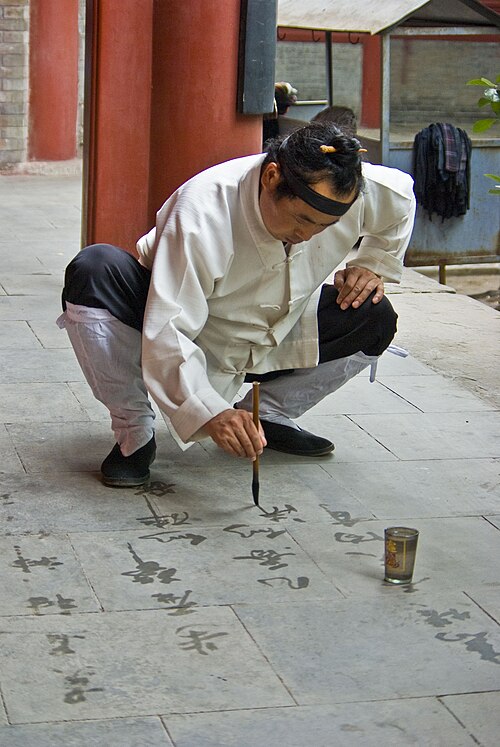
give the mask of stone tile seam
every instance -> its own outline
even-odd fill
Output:
[[[399,461],[406,461],[400,459],[394,452],[371,433],[364,427],[354,419],[357,416],[344,415],[343,417],[347,418],[351,422],[365,434],[383,448],[387,452],[393,456]]]
[[[3,696],[2,684],[0,680],[0,703],[3,708],[6,718],[8,723],[11,724],[4,695]],[[0,731],[2,727],[0,725]]]
[[[486,615],[494,622],[498,625],[500,625],[500,620],[496,619],[493,615],[473,598],[470,594],[465,591],[461,592],[475,605]]]
[[[384,382],[378,381],[379,385],[396,396],[399,399],[408,404],[413,408],[419,413],[426,412],[412,402],[406,397],[399,393],[388,385],[383,383]],[[410,415],[414,413],[408,413]]]
[[[469,731],[465,725],[461,720],[447,704],[443,702],[441,698],[447,696],[438,696],[436,699],[448,712],[457,722],[468,735],[474,742],[474,743],[483,747],[482,743]]]
[[[99,605],[101,614],[105,612],[105,609],[89,577],[74,545],[71,538],[70,533],[64,533],[63,535],[67,540],[70,546],[74,556],[76,562],[81,570],[82,574],[92,593],[97,604]],[[52,536],[49,532],[49,536]]]
[[[304,554],[312,563],[329,584],[339,593],[344,600],[348,600],[348,596],[342,592],[342,590],[330,579],[326,573],[315,560],[314,558],[300,542],[287,530],[285,530],[287,535],[300,549]],[[323,526],[325,522],[310,522],[311,524],[315,524]]]
[[[238,614],[235,608],[235,605],[228,605],[231,609],[236,619],[246,634],[253,643],[262,657],[284,689],[288,696],[296,706],[300,705],[281,675],[276,670],[269,658]]]

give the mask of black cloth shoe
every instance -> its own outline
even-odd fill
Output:
[[[131,455],[127,457],[123,456],[118,444],[115,445],[110,453],[103,462],[101,466],[102,481],[106,486],[119,487],[135,487],[144,484],[150,477],[149,467],[155,459],[156,453],[156,444],[154,435],[149,442]]]
[[[334,450],[334,444],[326,439],[315,435],[302,429],[298,430],[292,427],[270,421],[260,420],[261,424],[263,428],[267,442],[267,448],[286,453],[303,456],[315,457],[327,455]]]

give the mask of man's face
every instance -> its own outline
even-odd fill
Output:
[[[298,197],[277,197],[276,188],[280,178],[279,165],[271,163],[265,167],[261,176],[261,191],[259,202],[262,217],[265,227],[273,237],[285,243],[296,244],[306,241],[337,222],[341,218],[322,213],[310,206]],[[313,189],[323,196],[343,202],[350,203],[354,197],[354,193],[346,198],[340,198],[333,193],[326,180],[313,185]]]

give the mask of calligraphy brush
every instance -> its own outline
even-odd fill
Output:
[[[253,463],[252,493],[255,506],[259,506],[259,455],[257,455]],[[253,415],[253,421],[257,429],[259,428],[259,382],[254,381],[252,391]]]

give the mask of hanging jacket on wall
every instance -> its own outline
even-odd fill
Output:
[[[472,147],[470,139],[466,132],[448,123],[434,123],[423,129],[415,136],[413,148],[413,163],[414,189],[418,204],[423,206],[431,220],[434,212],[443,219],[464,215],[470,206],[470,159]]]

